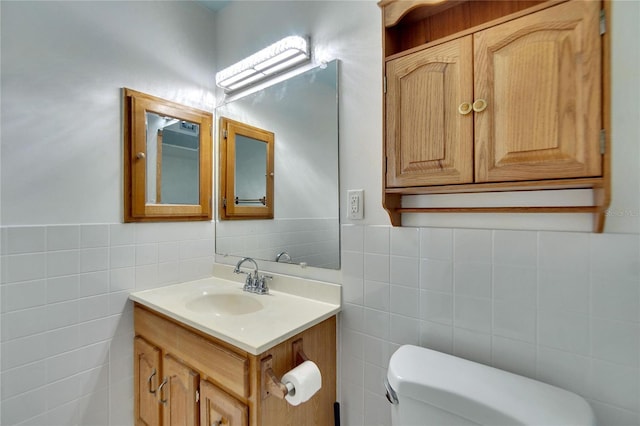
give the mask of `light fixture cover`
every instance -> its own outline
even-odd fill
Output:
[[[216,74],[216,84],[227,92],[230,92],[249,85],[290,68],[308,61],[310,58],[310,52],[308,40],[300,36],[289,36],[226,68]]]

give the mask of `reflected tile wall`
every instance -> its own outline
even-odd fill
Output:
[[[217,223],[216,248],[216,253],[247,256],[257,259],[272,260],[281,252],[286,251],[290,254],[293,263],[305,262],[309,265],[333,269],[339,269],[340,252],[339,227],[337,218],[321,218],[319,219],[277,219],[265,221],[258,220],[252,221],[221,221]]]
[[[381,381],[393,352],[402,344],[416,344],[479,362],[556,385],[580,394],[592,404],[600,425],[640,425],[640,236],[632,234],[597,234],[428,228],[394,228],[383,226],[342,225],[343,310],[341,314],[341,397],[343,421],[350,426],[390,425],[390,411]]]
[[[211,221],[167,224],[88,224],[49,226],[5,227],[0,229],[2,266],[0,319],[1,331],[1,383],[2,413],[1,424],[58,425],[130,425],[133,417],[133,325],[132,304],[127,300],[130,292],[211,276],[214,250],[214,225]]]

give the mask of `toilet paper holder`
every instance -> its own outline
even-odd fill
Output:
[[[271,395],[283,400],[287,394],[293,390],[293,386],[289,383],[283,383],[278,379],[273,370],[273,359],[272,355],[269,355],[261,360],[262,392],[262,399],[265,399]],[[301,338],[292,343],[292,348],[294,355],[293,368],[308,360],[308,358],[303,350],[303,342]]]

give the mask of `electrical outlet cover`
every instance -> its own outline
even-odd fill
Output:
[[[363,219],[364,215],[364,190],[349,190],[348,193],[347,216],[350,219],[359,220]]]

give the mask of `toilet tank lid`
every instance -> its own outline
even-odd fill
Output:
[[[398,395],[401,410],[403,398],[410,398],[424,402],[484,425],[595,425],[595,420],[590,405],[581,397],[568,391],[531,379],[477,363],[421,347],[406,345],[399,348],[391,357],[387,377],[389,383]]]

